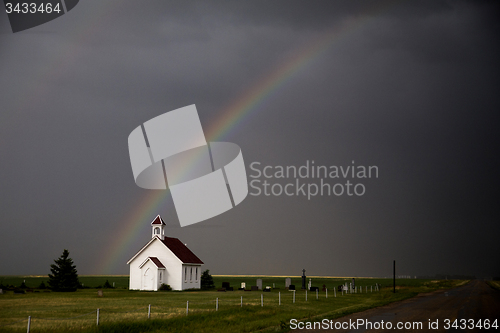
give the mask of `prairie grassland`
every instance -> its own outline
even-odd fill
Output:
[[[488,285],[489,285],[493,288],[499,290],[500,290],[500,281],[495,280],[493,281],[486,281]]]
[[[128,288],[129,283],[129,279],[128,275],[95,276],[89,275],[83,275],[79,277],[79,281],[86,287],[95,288],[99,286],[103,286],[107,279],[111,286],[114,282],[116,288]],[[36,289],[43,281],[48,288],[48,275],[30,275],[26,276],[0,276],[0,284],[5,285],[3,286],[11,285],[19,287],[23,281],[24,281],[28,288]]]
[[[363,292],[349,295],[338,293],[334,296],[334,287],[349,279],[339,278],[313,278],[313,285],[321,288],[324,283],[328,290],[328,299],[325,292],[320,291],[316,300],[316,292],[308,292],[306,301],[306,293],[300,289],[300,278],[291,278],[298,289],[295,294],[295,303],[293,303],[293,292],[284,290],[284,278],[263,276],[263,286],[274,284],[276,288],[269,292],[254,291],[250,292],[237,290],[230,292],[203,291],[165,292],[151,292],[129,291],[121,286],[128,281],[128,277],[94,277],[86,281],[90,284],[95,283],[103,284],[106,280],[121,288],[103,290],[103,297],[99,297],[96,289],[83,289],[73,293],[35,292],[15,295],[12,290],[0,296],[0,332],[26,332],[27,318],[31,315],[31,332],[220,332],[250,332],[260,330],[278,331],[287,327],[291,318],[303,319],[310,318],[335,318],[413,296],[420,292],[425,292],[457,286],[461,281],[449,280],[444,281],[416,280],[397,280],[398,288],[396,293],[392,294],[392,279],[356,279],[356,284],[363,286]],[[247,288],[255,284],[256,277],[242,277],[214,276],[215,285],[220,288],[222,282],[229,282],[236,290],[241,282],[246,282]],[[39,284],[38,278],[16,277],[29,286]],[[380,292],[369,292],[375,283],[384,286]],[[148,319],[148,304],[151,304],[151,318]],[[96,327],[97,311],[98,307],[100,324]],[[0,278],[0,282],[6,285],[7,278]],[[186,308],[189,300],[189,314],[186,316]],[[262,294],[264,306],[260,306]],[[216,310],[216,298],[220,307]]]

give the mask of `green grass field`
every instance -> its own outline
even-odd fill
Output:
[[[356,278],[356,284],[363,287],[363,293],[334,295],[334,287],[351,280],[342,278],[312,277],[312,285],[322,288],[323,284],[328,288],[328,299],[325,292],[320,291],[316,300],[316,292],[308,292],[307,302],[305,292],[300,290],[301,281],[300,277],[292,277],[292,283],[297,287],[295,303],[293,303],[293,293],[284,289],[285,277],[268,277],[214,276],[215,285],[220,288],[223,282],[228,282],[237,290],[230,292],[204,291],[165,292],[144,292],[127,290],[128,276],[80,276],[80,281],[89,288],[72,293],[58,293],[35,289],[25,294],[14,294],[13,290],[0,295],[0,332],[26,332],[28,316],[31,316],[31,332],[194,332],[221,332],[286,331],[290,318],[305,319],[314,318],[318,319],[327,318],[331,319],[414,296],[418,293],[453,287],[465,282],[454,280],[443,280],[437,281],[413,279],[397,279],[397,292],[392,294],[392,279],[380,279]],[[47,277],[6,277],[0,277],[0,284],[18,286],[24,281],[28,287],[35,288],[43,281],[47,283]],[[256,278],[263,278],[263,286],[277,287],[270,292],[252,291],[238,291],[241,282],[246,282],[247,288],[256,284]],[[103,289],[103,297],[98,296],[96,287],[104,284],[107,279],[111,285],[115,282],[115,289]],[[380,292],[370,292],[375,282],[383,286]],[[99,307],[100,326],[96,326],[97,312]],[[151,304],[151,318],[148,319],[148,304]],[[219,298],[219,308],[216,312],[216,298]],[[186,317],[187,301],[189,301],[189,313]],[[265,305],[261,307],[261,295]]]

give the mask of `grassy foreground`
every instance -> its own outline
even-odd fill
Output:
[[[491,287],[495,289],[500,290],[500,281],[486,281],[487,284]]]
[[[246,282],[247,288],[255,284],[256,277],[226,276],[214,276],[215,286],[220,287],[223,282],[228,282],[237,290],[230,292],[204,291],[165,292],[143,292],[127,290],[128,277],[124,276],[84,276],[79,279],[90,288],[71,293],[60,293],[35,290],[22,295],[9,291],[0,296],[0,332],[26,332],[28,316],[31,316],[31,332],[217,332],[287,331],[290,318],[305,319],[337,318],[355,312],[411,297],[418,293],[454,287],[465,282],[456,280],[436,280],[402,279],[397,281],[397,292],[392,294],[392,280],[357,278],[356,284],[363,287],[363,293],[348,294],[334,293],[334,287],[351,279],[312,277],[313,285],[321,288],[324,284],[328,289],[328,299],[325,291],[319,291],[317,300],[315,291],[306,293],[300,290],[300,277],[292,278],[292,283],[298,287],[293,304],[293,292],[284,290],[285,277],[262,276],[264,286],[276,286],[271,292],[253,291],[238,291],[241,282]],[[43,281],[47,282],[46,277],[0,277],[0,284],[17,286],[24,281],[28,287],[36,287]],[[115,283],[115,289],[103,289],[103,296],[99,298],[96,287],[104,284],[107,279],[110,284]],[[378,292],[371,291],[376,282],[384,287]],[[151,318],[148,320],[148,305],[151,305]],[[96,325],[98,307],[99,309],[99,326]],[[189,300],[189,315],[185,314]],[[216,312],[216,298],[219,306]],[[264,307],[260,305],[262,296]]]

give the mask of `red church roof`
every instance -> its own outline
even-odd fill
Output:
[[[179,239],[170,237],[165,237],[165,239],[161,240],[183,263],[204,264],[193,252],[182,243]]]
[[[149,257],[150,260],[159,268],[165,268],[165,267],[160,261],[157,257]]]
[[[157,217],[155,218],[151,224],[154,225],[160,224],[162,225],[166,225],[166,224],[162,219],[159,214],[158,216],[157,214]]]

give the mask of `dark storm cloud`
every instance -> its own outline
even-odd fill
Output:
[[[353,159],[359,164],[380,166],[380,178],[366,181],[367,193],[362,197],[296,197],[250,196],[235,209],[201,224],[180,229],[170,196],[158,209],[170,226],[168,232],[189,245],[215,274],[299,274],[304,266],[313,275],[389,275],[392,259],[397,259],[403,272],[413,275],[441,273],[500,275],[498,259],[480,260],[486,254],[498,252],[498,210],[496,206],[498,134],[499,78],[498,6],[494,2],[428,1],[323,1],[179,1],[161,2],[87,1],[56,21],[18,34],[1,34],[0,84],[2,88],[0,134],[1,223],[4,236],[0,248],[1,274],[43,274],[65,246],[71,252],[82,273],[100,273],[96,265],[138,204],[149,192],[134,185],[127,149],[127,134],[141,123],[167,111],[196,102],[205,131],[218,121],[223,110],[282,64],[306,49],[315,39],[353,20],[358,24],[334,40],[328,48],[305,65],[246,116],[240,124],[221,138],[241,145],[247,168],[253,160],[270,165],[303,165],[307,159],[323,165],[349,165]],[[148,219],[111,273],[127,273],[125,262],[150,237]],[[22,242],[8,235],[23,234]]]

